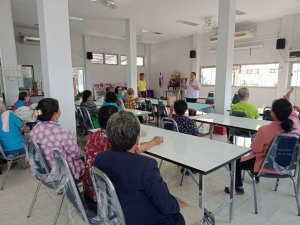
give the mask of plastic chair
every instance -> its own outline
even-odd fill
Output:
[[[157,116],[154,111],[154,109],[150,99],[145,99],[145,110],[149,112],[150,112],[152,113],[148,115],[148,122],[153,120],[154,121]],[[157,125],[158,127],[158,119],[156,123]],[[149,118],[152,117],[152,119]]]
[[[1,185],[1,190],[3,190],[6,182],[7,177],[13,163],[15,163],[21,160],[22,166],[25,170],[24,160],[26,156],[26,153],[16,156],[10,155],[6,155],[2,147],[1,142],[0,145],[0,158],[4,159],[11,162],[9,163],[8,167]]]
[[[236,92],[233,97],[231,104],[232,105],[233,105],[240,102],[240,99],[237,92]]]
[[[300,153],[299,155],[300,144],[299,140],[300,136],[298,133],[293,132],[287,133],[283,132],[276,135],[272,143],[261,167],[258,173],[255,174],[248,170],[249,175],[252,177],[253,181],[254,201],[255,211],[256,215],[258,213],[257,202],[257,198],[255,177],[276,178],[275,192],[277,190],[279,183],[279,179],[290,178],[293,182],[298,213],[298,217],[300,214],[299,195],[295,178],[300,175],[298,173],[299,167]]]
[[[88,131],[90,129],[94,129],[94,125],[93,125],[89,111],[88,112],[87,108],[83,107],[80,107],[81,111],[82,111],[83,117],[86,123]]]
[[[62,154],[58,151],[54,149],[53,154],[58,174],[59,179],[59,183],[57,189],[64,192],[69,202],[69,217],[67,221],[66,225],[69,225],[73,219],[72,214],[73,210],[86,224],[99,224],[99,218],[97,214],[97,204],[89,197],[84,195],[84,192],[80,193],[68,164]]]
[[[273,119],[271,115],[271,107],[265,107],[263,110],[263,120],[272,121],[273,121]]]
[[[208,94],[207,98],[214,98],[214,91],[209,91]]]
[[[27,158],[29,160],[33,173],[36,177],[39,182],[35,193],[29,210],[27,216],[29,218],[33,209],[36,200],[41,186],[43,184],[47,187],[52,189],[56,189],[55,188],[52,182],[47,181],[47,179],[50,174],[50,170],[47,164],[41,151],[35,141],[29,138],[24,137],[23,140],[24,147],[26,152]],[[57,211],[57,212],[54,219],[53,225],[55,225],[57,222],[58,217],[60,213],[61,208],[65,195],[63,192]]]
[[[94,188],[96,193],[97,199],[97,203],[99,219],[100,224],[109,224],[113,225],[116,224],[121,225],[125,225],[125,219],[119,200],[114,187],[108,176],[94,166],[90,168],[90,173]]]

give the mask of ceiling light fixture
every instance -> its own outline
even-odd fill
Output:
[[[114,0],[88,0],[94,2],[99,3],[111,9],[117,9],[117,6]]]
[[[203,21],[204,23],[203,27],[201,28],[204,30],[209,30],[215,28],[217,25],[216,21],[212,20],[211,17],[205,17]]]
[[[147,33],[151,33],[159,35],[163,34],[160,32],[153,31],[144,29],[143,31],[142,29],[142,32]]]
[[[199,24],[187,21],[181,20],[176,20],[178,21],[174,21],[176,22],[191,26],[198,26]]]
[[[69,15],[69,19],[72,20],[82,21],[83,19],[84,18],[70,16]]]

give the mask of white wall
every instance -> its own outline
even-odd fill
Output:
[[[171,77],[170,75],[175,73],[179,69],[181,77],[189,77],[191,71],[192,63],[192,59],[189,58],[189,53],[193,45],[192,40],[192,36],[186,37],[169,41],[166,41],[150,45],[150,63],[149,70],[150,76],[148,79],[148,89],[153,89],[156,97],[158,97],[162,95],[165,96],[165,91],[161,95],[161,90],[167,90],[168,82]],[[162,89],[159,88],[159,76],[161,70],[164,76],[164,84]]]
[[[183,72],[181,77],[187,77],[192,70],[192,59],[189,59],[189,51],[192,50],[193,42],[193,36],[189,36],[184,38],[153,44],[150,45],[150,55],[151,59],[150,68],[151,80],[153,80],[148,87],[150,89],[154,89],[156,98],[160,95],[158,84],[158,75],[161,68],[164,72],[165,82],[163,90],[164,92],[167,88],[167,83],[170,78],[169,74],[172,74],[175,70],[179,70]],[[265,47],[257,49],[252,49],[250,55],[250,50],[242,50],[234,52],[234,64],[243,64],[270,63],[279,62],[281,58],[280,51],[284,58],[285,52],[283,51],[276,50],[276,40],[280,37],[286,37],[281,35],[282,30],[287,26],[282,19],[277,19],[268,21],[236,28],[236,31],[239,31],[256,27],[257,30],[255,39],[250,41],[239,41],[234,44],[242,46],[261,44]],[[210,53],[210,50],[216,48],[216,43],[209,43],[209,37],[215,35],[216,31],[199,35],[197,55],[200,59],[199,66],[216,66],[216,53]],[[254,88],[249,88],[250,92],[250,101],[259,107],[270,105],[277,95],[277,88],[262,88],[256,87]],[[290,40],[290,49],[295,48],[300,48],[300,27],[297,25],[300,21],[300,15],[294,15],[294,26]],[[200,95],[206,96],[209,91],[215,91],[215,86],[202,86],[200,89]],[[232,96],[240,87],[232,87]],[[279,69],[280,71],[285,63],[289,64],[289,62],[285,62],[283,61]],[[300,96],[295,103],[300,106]],[[284,74],[280,76],[288,76],[288,74]],[[294,99],[294,94],[292,97],[292,102]],[[286,90],[290,87],[287,85]],[[298,91],[300,93],[300,87]]]
[[[35,81],[43,81],[42,74],[40,46],[36,45],[24,44],[20,43],[19,32],[25,36],[35,37],[39,37],[39,30],[15,27],[16,45],[17,52],[18,64],[25,65],[34,65]],[[87,73],[85,74],[91,78],[92,83],[97,82],[126,82],[127,79],[126,74],[126,66],[116,65],[107,65],[91,64],[92,70],[91,74]],[[116,53],[120,55],[126,55],[126,44],[124,40],[118,40],[105,38],[95,37],[90,37],[90,46],[92,51],[97,51],[111,53]],[[71,45],[72,67],[81,67],[85,68],[86,55],[84,43],[84,35],[74,34],[70,34]],[[146,56],[146,45],[138,42],[137,47],[137,56]],[[138,67],[138,73],[145,73],[145,67]],[[92,84],[87,84],[88,89],[92,88]]]

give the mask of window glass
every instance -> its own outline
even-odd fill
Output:
[[[117,65],[118,63],[118,55],[116,54],[105,54],[105,64],[112,65]]]
[[[300,86],[300,63],[298,62],[294,63],[292,63],[291,74],[291,86]]]
[[[103,54],[101,53],[93,53],[93,60],[92,58],[91,63],[105,64],[104,63],[103,58]]]

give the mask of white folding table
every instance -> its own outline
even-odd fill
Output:
[[[143,142],[150,141],[155,136],[164,136],[164,141],[162,144],[153,146],[150,150],[146,151],[145,153],[192,170],[199,172],[199,206],[204,210],[205,184],[205,176],[218,169],[230,163],[231,163],[230,190],[231,192],[229,201],[222,205],[212,213],[215,214],[230,204],[230,210],[229,219],[232,221],[234,217],[234,198],[235,176],[235,160],[250,152],[250,148],[238,146],[203,138],[166,130],[149,126],[141,125],[141,130],[147,131],[146,137],[141,137],[139,141]]]
[[[198,122],[209,124],[210,126],[209,130],[210,134],[210,139],[212,139],[213,126],[216,125],[223,126],[229,128],[234,128],[247,131],[257,132],[258,129],[262,126],[270,124],[273,121],[260,120],[245,118],[226,115],[214,114],[206,114],[197,116],[190,117],[190,118]]]

